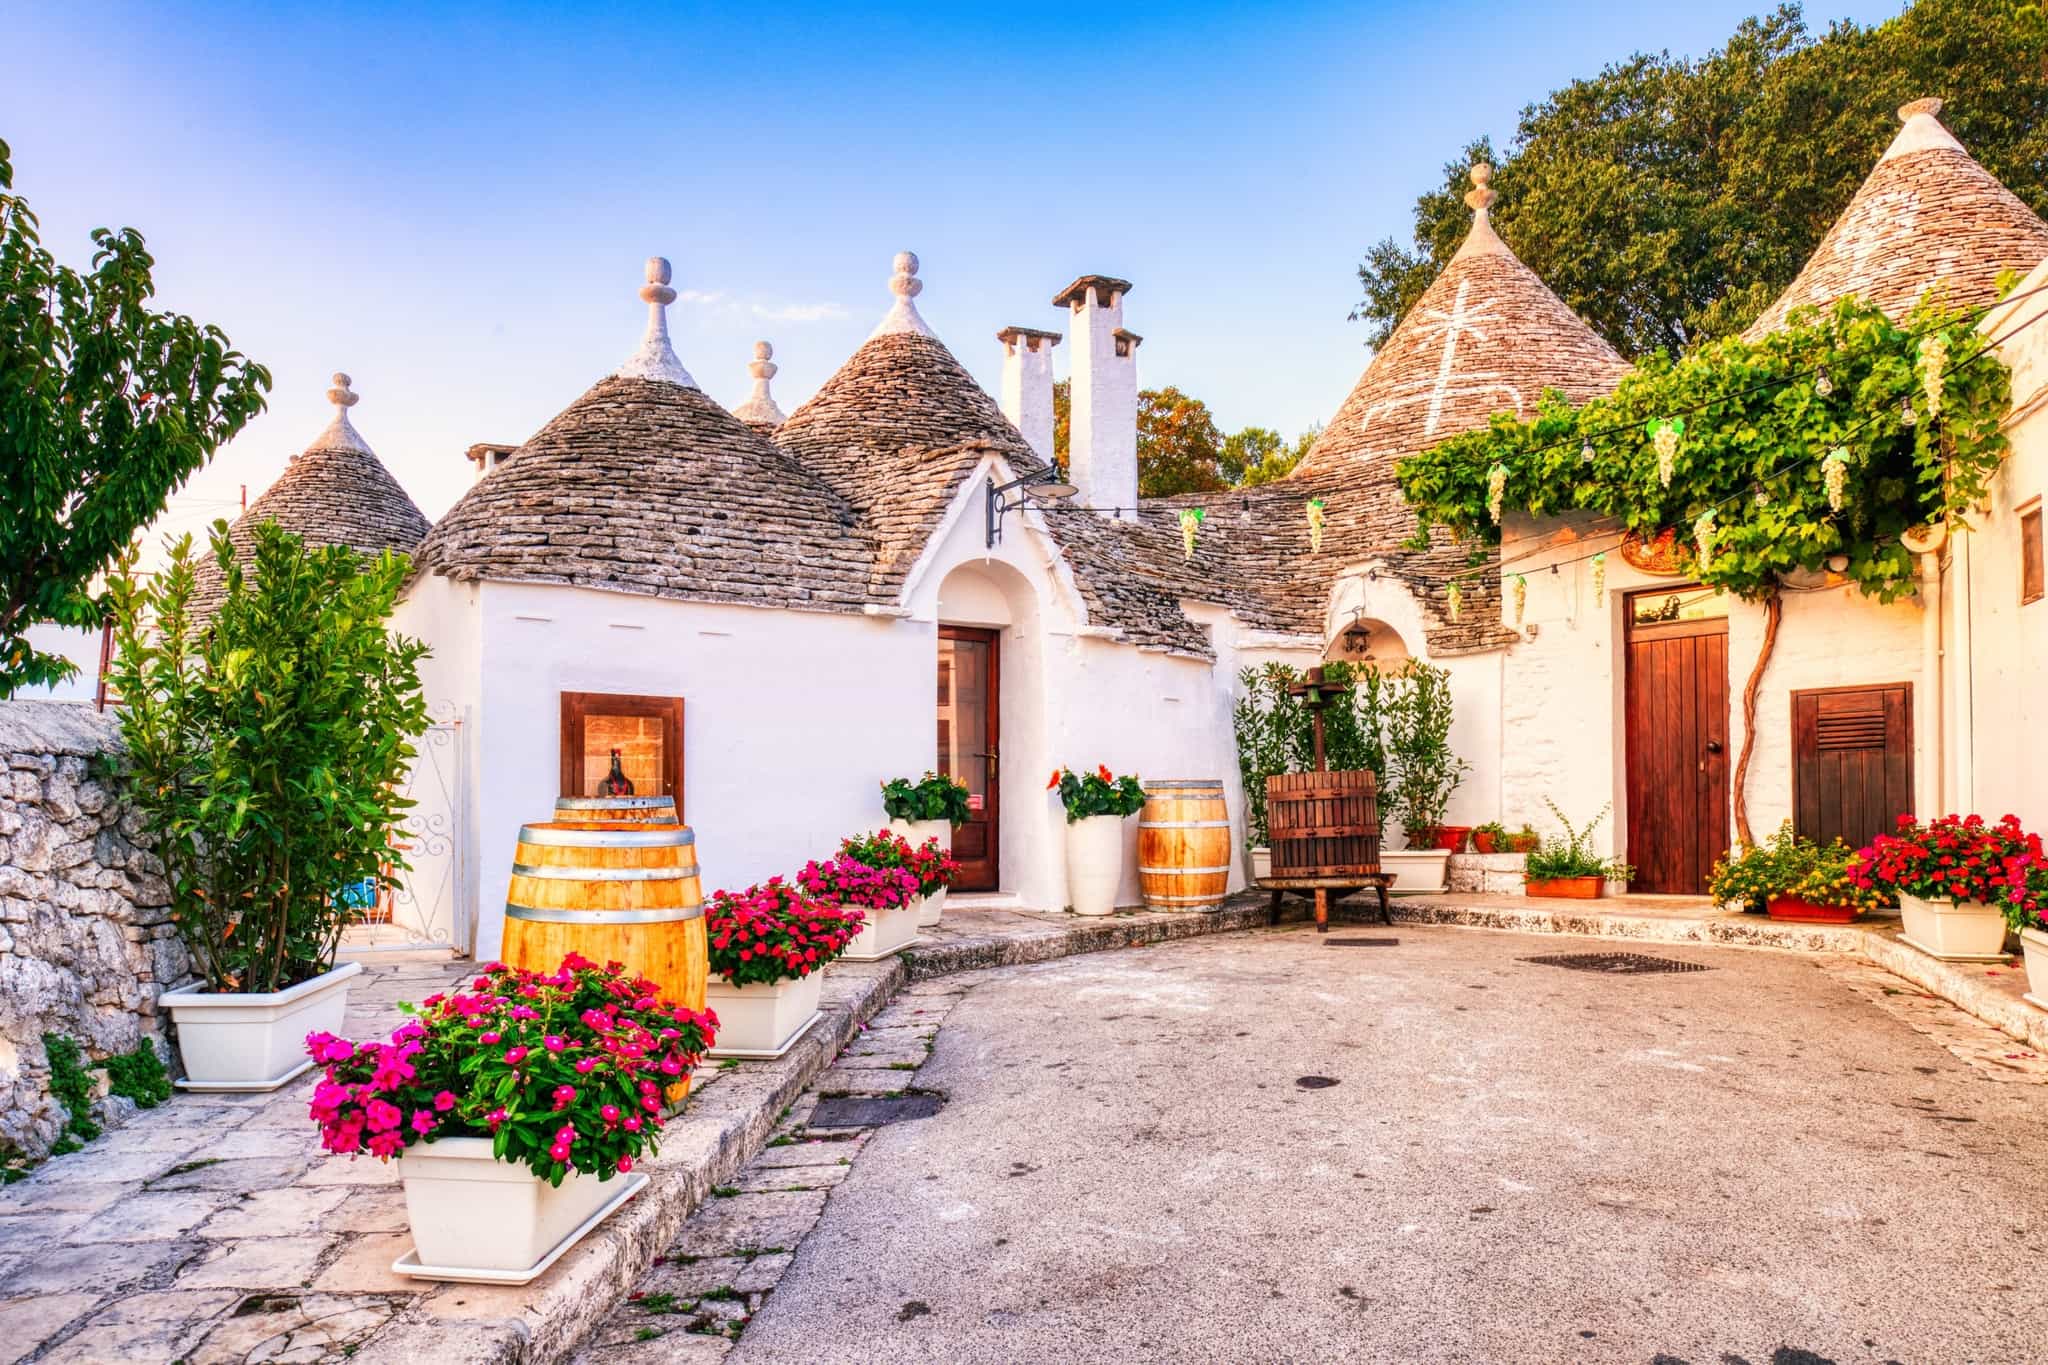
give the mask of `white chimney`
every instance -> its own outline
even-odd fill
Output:
[[[1137,521],[1137,391],[1136,352],[1142,339],[1122,327],[1122,299],[1132,286],[1128,281],[1102,276],[1082,276],[1055,297],[1054,305],[1069,307],[1075,348],[1072,375],[1069,480],[1077,486],[1081,503],[1127,521]]]
[[[1003,413],[1015,425],[1033,450],[1049,464],[1054,460],[1054,427],[1052,350],[1062,338],[1060,333],[1011,325],[996,333],[1005,348],[1000,400]]]

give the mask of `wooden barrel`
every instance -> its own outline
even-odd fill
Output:
[[[1139,819],[1138,856],[1141,892],[1148,907],[1164,910],[1204,909],[1220,905],[1227,895],[1234,843],[1221,780],[1146,781],[1147,798]]]
[[[673,796],[650,796],[646,797],[561,797],[556,800],[554,822],[559,825],[583,825],[623,823],[677,824],[678,819]]]
[[[640,823],[574,825],[557,822],[525,825],[520,829],[506,906],[503,960],[514,966],[551,973],[571,950],[600,965],[615,961],[656,983],[663,998],[699,1011],[704,1010],[708,970],[706,934],[693,832],[687,826]]]
[[[1374,774],[1370,770],[1284,773],[1268,777],[1268,819],[1273,877],[1335,877],[1379,872],[1379,831]]]

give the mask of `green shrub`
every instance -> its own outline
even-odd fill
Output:
[[[1546,798],[1547,805],[1564,830],[1564,838],[1546,838],[1527,855],[1524,875],[1531,880],[1554,880],[1595,876],[1614,881],[1627,881],[1633,874],[1633,868],[1622,860],[1602,857],[1590,848],[1590,835],[1611,810],[1611,803],[1605,805],[1583,826],[1575,827],[1552,801]]]
[[[893,819],[915,822],[944,819],[956,828],[968,822],[970,811],[968,787],[953,778],[928,771],[920,781],[914,783],[901,777],[881,783],[885,812]]]

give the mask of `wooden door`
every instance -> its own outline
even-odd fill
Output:
[[[560,695],[560,796],[568,797],[593,796],[609,772],[614,750],[636,796],[668,795],[674,797],[678,819],[686,821],[683,782],[684,699],[677,697],[565,692]],[[546,819],[545,812],[536,812],[534,819]]]
[[[1705,588],[1685,587],[1634,594],[1628,599],[1626,673],[1627,860],[1636,868],[1631,891],[1691,894],[1704,893],[1714,863],[1729,847],[1729,796],[1727,630],[1725,598]]]
[[[999,761],[999,642],[996,630],[941,625],[939,642],[937,688],[937,770],[965,784],[969,793],[969,821],[953,832],[953,854],[962,867],[954,886],[963,891],[996,891],[999,887],[1000,772]]]
[[[1839,838],[1854,848],[1865,847],[1877,834],[1893,830],[1897,815],[1913,811],[1911,685],[1895,684],[1795,691],[1792,695],[1793,808],[1797,833],[1824,843]]]

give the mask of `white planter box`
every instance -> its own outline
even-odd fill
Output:
[[[1444,891],[1446,883],[1446,871],[1450,855],[1449,850],[1412,850],[1390,851],[1383,850],[1380,855],[1381,871],[1394,875],[1390,890],[1393,894],[1429,894]]]
[[[951,852],[953,828],[950,822],[944,819],[917,821],[895,820],[890,821],[889,830],[905,839],[914,847],[920,847],[929,840],[936,840],[943,851]],[[943,887],[924,898],[917,924],[921,928],[940,926],[947,890]]]
[[[2048,1010],[2048,933],[2027,927],[2020,932],[2030,990],[2022,997],[2037,1007]]]
[[[822,969],[814,969],[807,977],[768,984],[733,985],[721,977],[711,976],[706,987],[706,1005],[717,1017],[716,1044],[706,1055],[715,1058],[733,1057],[755,1059],[774,1058],[785,1054],[818,1017],[823,976]]]
[[[1994,906],[1979,902],[1933,901],[1899,893],[1904,941],[1938,959],[1953,961],[1997,961],[2005,956],[2003,949],[2007,928],[2002,911]]]
[[[942,915],[949,888],[942,887],[923,897],[916,922],[919,928],[938,927],[942,921]]]
[[[1250,871],[1250,881],[1257,882],[1271,876],[1272,856],[1270,847],[1252,847],[1248,852]]]
[[[898,909],[882,911],[864,911],[868,922],[843,955],[844,960],[860,962],[878,961],[892,955],[916,940],[922,897]]]
[[[396,1272],[422,1278],[523,1283],[545,1271],[559,1256],[646,1183],[646,1175],[635,1174],[604,1179],[574,1171],[553,1188],[523,1164],[494,1161],[489,1138],[453,1137],[411,1148],[398,1161],[416,1251],[393,1265]]]
[[[1069,904],[1077,915],[1101,916],[1110,914],[1115,907],[1115,897],[1121,881],[1123,844],[1121,816],[1103,814],[1066,824]]]
[[[307,1034],[321,1031],[339,1033],[343,1027],[349,982],[364,969],[360,962],[346,962],[313,979],[274,993],[213,993],[194,986],[165,993],[158,1002],[171,1015],[186,1076],[176,1083],[182,1089],[205,1091],[258,1092],[277,1089],[314,1065],[305,1048]]]

